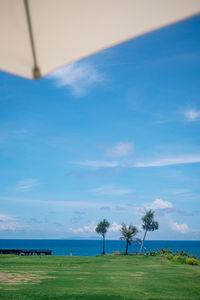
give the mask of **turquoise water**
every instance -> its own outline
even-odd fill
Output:
[[[101,253],[102,249],[102,240],[44,240],[12,239],[0,239],[0,248],[18,249],[49,249],[53,250],[53,255],[70,255],[71,252],[73,256],[95,256]],[[200,241],[145,241],[145,246],[148,252],[154,250],[158,248],[166,248],[164,249],[172,248],[173,251],[180,250],[184,250],[199,257],[200,259]],[[106,240],[106,253],[111,253],[114,251],[125,251],[125,242],[118,240]],[[139,247],[137,244],[133,243],[129,250],[132,251],[138,251]]]

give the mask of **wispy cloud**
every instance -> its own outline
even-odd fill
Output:
[[[47,224],[49,222],[47,218],[38,219],[36,218],[31,218],[30,221],[35,224]]]
[[[28,178],[26,179],[21,180],[17,183],[16,188],[16,190],[20,192],[27,192],[32,190],[39,184],[39,180],[38,179]]]
[[[4,214],[0,214],[0,231],[9,230],[13,231],[18,230],[20,230],[28,228],[28,226],[24,224],[19,224],[21,223],[16,222],[14,217],[10,215]]]
[[[1,214],[0,215],[0,222],[3,222],[13,220],[13,217],[11,215]]]
[[[99,208],[101,209],[99,210],[110,211],[111,209],[111,207],[109,206],[104,206]]]
[[[91,222],[90,225],[77,228],[69,228],[68,231],[75,233],[95,233],[96,226],[98,226],[94,223],[96,222]],[[116,232],[120,230],[121,229],[121,225],[119,224],[115,221],[113,221],[113,222],[110,226],[108,230],[109,233],[114,232]]]
[[[93,221],[90,225],[77,228],[71,228],[67,229],[71,232],[76,233],[83,233],[87,232],[90,233],[94,233],[95,231],[96,226],[94,222]]]
[[[185,111],[184,114],[185,117],[187,121],[193,122],[194,121],[200,120],[200,111],[195,109],[189,109]]]
[[[95,160],[88,160],[84,161],[76,162],[74,164],[87,167],[102,168],[109,168],[122,167],[121,163],[120,163],[116,161],[111,161]]]
[[[173,157],[156,159],[151,161],[141,162],[135,164],[135,167],[159,167],[171,165],[186,164],[195,163],[199,163],[200,161],[200,156],[199,154],[197,155],[187,155],[177,156]]]
[[[46,207],[49,209],[55,209],[62,208],[71,207],[75,209],[83,209],[85,210],[87,208],[99,208],[108,204],[106,203],[98,202],[94,201],[90,202],[84,201],[56,201],[56,199],[51,201],[47,200],[43,200],[35,198],[19,197],[10,197],[0,196],[0,201],[10,201],[14,203],[29,203],[29,205],[34,205],[35,208],[35,206],[36,202],[38,207],[41,206]],[[73,213],[77,215],[84,215],[87,213],[83,211],[74,211]]]
[[[22,137],[28,133],[28,131],[24,129],[7,130],[2,130],[2,128],[0,132],[0,136],[1,140],[3,138],[15,138]]]
[[[74,217],[70,220],[72,224],[73,223],[77,223],[80,222],[81,218],[79,217]]]
[[[117,205],[115,208],[117,211],[121,211],[125,210],[125,207]]]
[[[5,143],[6,145],[6,142],[10,140],[13,141],[21,140],[26,137],[26,135],[28,131],[23,129],[7,130],[9,129],[1,129],[0,132],[0,147],[2,147]]]
[[[57,86],[60,87],[66,87],[70,88],[75,95],[80,96],[86,93],[87,89],[92,87],[96,85],[105,81],[104,75],[93,65],[85,62],[78,62],[73,64],[69,65],[57,70],[51,74],[47,76],[47,78],[54,80]]]
[[[83,211],[74,211],[73,213],[76,215],[81,216],[85,215],[87,213]]]
[[[166,166],[183,164],[200,163],[200,154],[194,154],[189,155],[183,155],[171,157],[152,159],[154,160],[139,161],[134,163],[129,161],[128,162],[117,160],[113,161],[97,160],[88,160],[80,162],[76,162],[75,164],[82,166],[88,167],[101,168],[137,168],[158,167],[162,167]]]
[[[112,185],[104,185],[95,189],[91,190],[91,192],[97,195],[102,195],[113,196],[117,196],[129,194],[133,191],[131,189],[119,187]]]
[[[183,189],[185,188],[181,189],[177,189],[172,191],[173,194],[178,195],[184,194],[189,192],[191,190],[187,189]]]
[[[119,174],[121,172],[121,168],[117,168],[113,167],[114,168],[104,168],[89,170],[68,172],[67,176],[72,177],[82,178],[83,177],[98,177],[111,175],[115,174]]]
[[[107,149],[106,154],[107,156],[112,158],[119,157],[125,157],[131,154],[132,153],[134,148],[133,143],[127,142],[120,142]]]
[[[16,230],[23,230],[28,228],[28,225],[21,224],[14,222],[10,222],[8,223],[0,223],[0,231],[7,230],[15,231]]]

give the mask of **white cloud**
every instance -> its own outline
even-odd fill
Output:
[[[143,231],[143,229],[142,225],[136,225],[137,228],[139,232]]]
[[[28,228],[28,226],[26,225],[13,222],[3,223],[0,222],[0,231],[7,230],[15,231],[16,230],[22,230]]]
[[[104,81],[104,76],[99,72],[95,66],[85,62],[79,62],[69,65],[57,70],[51,74],[46,77],[55,80],[57,86],[60,87],[67,87],[71,88],[74,94],[77,95],[81,95],[85,93],[89,87],[91,87],[98,83],[100,83]]]
[[[162,209],[173,208],[173,204],[172,203],[168,201],[164,201],[164,200],[157,198],[159,199],[157,199],[151,203],[150,204],[146,204],[146,207],[149,209],[157,210],[160,209],[158,210]]]
[[[160,214],[167,213],[174,211],[172,202],[166,201],[165,201],[159,198],[158,198],[153,201],[154,202],[144,203],[144,204],[140,206],[134,207],[134,212],[139,215],[144,215],[146,211],[151,209],[156,212]]]
[[[85,226],[77,228],[69,228],[68,231],[75,233],[93,233],[97,232],[95,231],[97,224],[96,226],[94,222],[92,222],[89,226]],[[115,220],[111,225],[108,230],[108,232],[116,232],[120,230],[122,225],[118,224]]]
[[[122,195],[129,194],[133,191],[132,190],[127,188],[123,188],[117,187],[113,185],[105,185],[103,186],[102,186],[98,188],[91,190],[91,192],[97,195],[103,195],[114,196],[118,196]]]
[[[82,166],[98,168],[108,168],[121,167],[121,166],[118,162],[112,161],[106,161],[90,160],[85,160],[87,161],[77,162],[75,164]]]
[[[0,231],[7,230],[11,230],[11,231],[24,229],[28,227],[27,225],[22,224],[15,222],[15,220],[12,216],[4,214],[0,214]]]
[[[0,215],[0,222],[3,222],[13,220],[13,217],[9,215],[1,214]]]
[[[159,167],[171,165],[186,164],[195,163],[199,163],[200,161],[200,155],[186,155],[184,156],[180,156],[165,158],[158,158],[160,159],[145,162],[141,162],[137,163],[131,167]]]
[[[187,121],[198,121],[196,120],[200,119],[200,111],[199,111],[195,109],[188,109],[190,110],[186,110],[184,113],[185,116]]]
[[[176,222],[172,222],[171,225],[172,230],[177,231],[184,234],[184,233],[188,233],[190,230],[188,225],[183,223],[184,224],[179,224]]]
[[[57,201],[57,199],[51,200],[53,201],[47,200],[42,200],[35,198],[29,199],[31,198],[23,197],[1,197],[0,195],[0,201],[10,201],[14,203],[27,204],[27,202],[35,207],[36,202],[37,203],[37,207],[45,207],[51,209],[55,209],[60,208],[58,209],[62,210],[67,207],[71,207],[75,209],[95,208],[100,208],[103,206],[107,206],[108,204],[109,203],[98,202],[94,201],[90,202],[82,201]],[[116,204],[112,204],[114,205],[109,204],[109,206],[113,208],[117,205]]]
[[[93,160],[88,160],[80,162],[77,162],[74,164],[87,167],[102,168],[112,168],[116,167],[121,168],[137,168],[158,167],[162,167],[166,166],[183,164],[200,163],[200,155],[198,154],[199,155],[193,154],[195,155],[188,155],[172,157],[164,158],[160,158],[143,162],[143,161],[133,163],[129,161],[127,162],[123,161],[117,161]]]
[[[114,221],[111,226],[110,226],[108,231],[111,232],[116,232],[121,230],[121,224],[119,224],[115,221]]]
[[[32,190],[37,186],[39,181],[38,179],[28,178],[29,179],[24,179],[19,181],[16,186],[16,190],[20,192],[27,192]]]
[[[134,146],[133,148],[133,143],[127,142],[120,142],[114,145],[114,146],[107,149],[106,154],[109,157],[122,157],[130,155],[132,153]]]
[[[95,231],[96,226],[93,221],[89,226],[85,226],[77,228],[71,228],[67,229],[71,232],[76,233],[86,233],[84,232],[94,233]]]
[[[174,190],[173,193],[173,194],[177,195],[184,194],[189,192],[189,189],[176,189],[178,190]]]

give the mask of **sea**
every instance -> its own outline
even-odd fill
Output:
[[[75,256],[96,256],[100,254],[102,250],[102,240],[84,240],[52,239],[0,239],[0,249],[47,249],[52,250],[52,255]],[[163,248],[167,249],[172,248],[173,251],[179,250],[179,251],[183,250],[195,255],[200,259],[200,241],[189,241],[151,240],[147,240],[143,245],[147,248],[147,252],[154,250]],[[117,251],[125,252],[125,241],[117,240],[106,240],[106,247],[105,249],[107,254]],[[133,244],[129,247],[129,251],[138,251],[140,246],[136,243],[131,243]]]

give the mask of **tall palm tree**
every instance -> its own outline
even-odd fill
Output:
[[[105,254],[105,235],[110,225],[110,223],[105,219],[99,223],[95,229],[97,233],[102,235],[103,239],[103,247],[102,254]]]
[[[136,234],[137,236],[138,230],[135,226],[131,225],[128,226],[124,223],[123,223],[121,228],[121,232],[122,236],[120,238],[121,240],[125,240],[126,242],[126,249],[125,253],[127,256],[128,252],[128,246],[131,245],[131,242],[139,242],[137,243],[141,242],[139,238],[135,238]]]
[[[154,211],[150,209],[150,210],[146,212],[146,213],[142,218],[142,223],[143,221],[142,228],[145,230],[143,239],[141,243],[141,248],[140,246],[139,254],[141,254],[143,246],[146,236],[147,232],[149,231],[153,231],[158,230],[159,227],[159,223],[158,222],[154,220]]]

